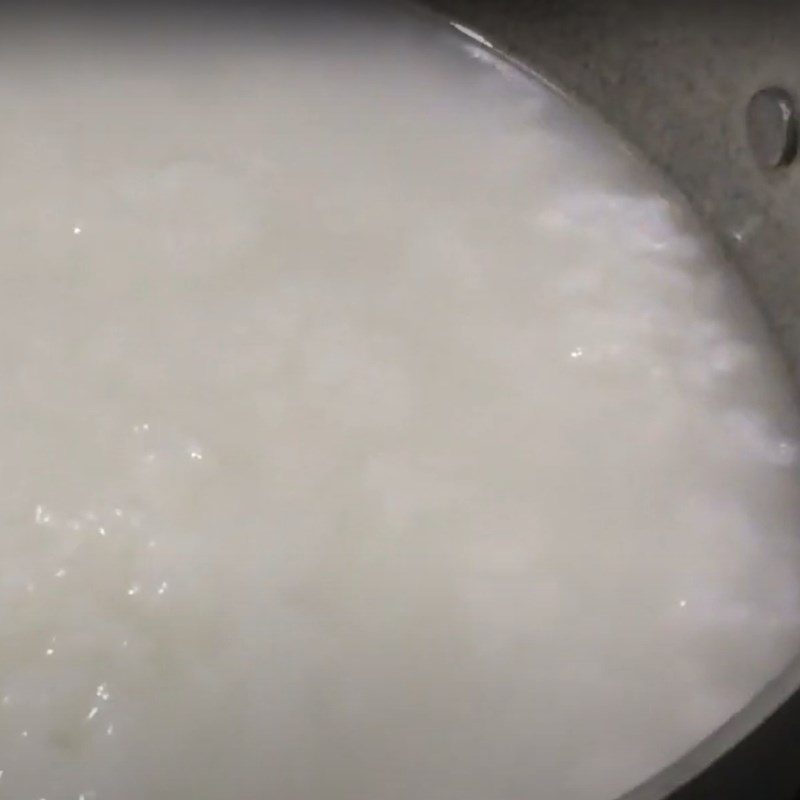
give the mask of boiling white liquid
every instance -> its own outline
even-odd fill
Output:
[[[0,797],[19,800],[604,800],[648,777],[710,733],[783,666],[800,643],[800,568],[797,418],[783,372],[739,287],[675,205],[631,155],[577,110],[453,32],[406,17],[374,14],[362,24],[345,15],[334,29],[249,17],[242,23],[194,17],[188,23],[5,24],[0,43],[0,471]]]

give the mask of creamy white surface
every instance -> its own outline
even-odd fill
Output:
[[[0,797],[12,800],[590,800],[609,799],[670,762],[740,708],[796,651],[800,637],[797,420],[785,376],[741,290],[675,204],[632,156],[580,112],[455,33],[386,12],[358,25],[345,16],[334,32],[249,18],[245,33],[204,20],[144,34],[148,26],[9,25],[0,38],[0,369],[0,697]]]

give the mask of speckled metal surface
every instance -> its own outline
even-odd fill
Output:
[[[796,382],[800,385],[800,163],[769,170],[759,166],[747,142],[746,111],[750,99],[760,88],[778,86],[800,100],[800,2],[791,0],[473,0],[425,0],[435,10],[480,32],[502,51],[516,57],[597,110],[683,191],[733,262],[740,268],[784,349]],[[626,800],[800,800],[800,658],[740,715],[679,762],[627,796]]]

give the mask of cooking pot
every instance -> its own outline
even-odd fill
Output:
[[[500,51],[523,63],[602,115],[614,127],[682,192],[745,280],[768,323],[794,377],[800,381],[800,163],[795,103],[800,101],[800,3],[795,0],[465,0],[416,0],[431,12],[479,33]],[[619,800],[800,800],[800,654],[733,718],[673,764]],[[32,5],[47,14],[58,0],[40,0]],[[215,4],[215,0],[179,0],[175,5]],[[17,0],[16,5],[28,14],[31,5]],[[271,0],[244,0],[256,7]],[[94,3],[78,0],[70,5],[85,7]]]

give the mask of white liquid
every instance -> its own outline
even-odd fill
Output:
[[[800,643],[800,568],[797,417],[783,373],[740,289],[674,204],[629,154],[579,112],[453,32],[387,13],[358,25],[345,15],[334,33],[250,17],[241,29],[205,18],[147,33],[147,25],[5,24],[0,50],[0,367],[0,516],[0,797],[12,800],[582,800],[611,798],[671,762],[745,704],[788,660]]]

